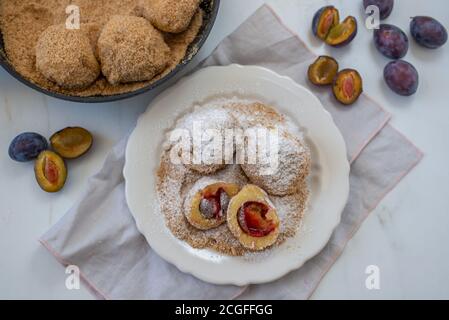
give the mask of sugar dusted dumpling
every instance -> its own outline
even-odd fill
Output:
[[[310,151],[302,140],[285,130],[280,129],[278,140],[278,160],[276,164],[270,163],[245,163],[240,166],[251,182],[259,186],[272,195],[279,196],[283,196],[295,193],[307,177],[310,171],[310,166],[311,158]],[[258,149],[254,150],[247,150],[247,153],[257,153]]]
[[[211,105],[196,107],[194,111],[181,118],[177,123],[175,129],[187,129],[192,140],[190,162],[186,164],[186,167],[202,174],[211,174],[225,167],[226,161],[224,143],[225,135],[227,129],[234,129],[236,125],[235,120],[230,114],[226,108],[221,105]],[[222,138],[221,149],[221,154],[216,154],[215,149],[216,145],[213,137],[209,138],[205,133],[210,129],[215,131],[220,135],[216,138]],[[194,137],[195,133],[201,133],[201,142],[199,146],[197,141]],[[194,147],[197,152],[198,158],[194,158]]]

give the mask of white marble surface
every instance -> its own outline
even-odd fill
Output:
[[[310,20],[315,10],[325,3],[335,4],[344,16],[351,14],[359,18],[359,22],[363,23],[364,18],[360,0],[321,1],[315,0],[267,0],[289,26],[301,36],[316,53],[328,52],[338,58],[342,66],[357,68],[364,78],[366,92],[375,98],[393,114],[392,123],[424,151],[425,157],[421,164],[392,191],[366,221],[348,245],[343,254],[323,280],[313,297],[317,299],[396,298],[449,298],[449,169],[449,95],[448,91],[449,45],[434,52],[417,47],[413,42],[406,58],[416,66],[422,76],[419,92],[412,98],[399,97],[389,91],[382,79],[382,70],[387,61],[373,48],[370,32],[362,26],[356,39],[351,46],[337,50],[330,50],[324,47],[310,35]],[[37,241],[38,237],[57,221],[85,189],[88,177],[99,169],[108,151],[132,127],[138,116],[151,101],[152,93],[117,103],[86,105],[60,101],[35,92],[16,81],[4,71],[0,71],[0,298],[55,299],[92,299],[86,288],[70,291],[65,288],[65,271]],[[32,165],[14,163],[8,158],[7,148],[11,139],[22,131],[36,131],[48,136],[57,130],[70,125],[78,125],[91,129],[96,137],[95,148],[84,159],[69,163],[70,177],[64,191],[55,195],[49,195],[40,190],[34,180]],[[222,5],[217,22],[207,43],[198,56],[196,62],[208,55],[224,36],[231,32],[264,1],[260,0],[222,0]],[[396,9],[387,21],[408,30],[409,16],[430,14],[449,27],[449,2],[445,0],[396,0]],[[380,267],[380,290],[367,290],[365,286],[365,267],[373,264]]]

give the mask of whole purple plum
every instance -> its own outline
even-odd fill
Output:
[[[21,162],[27,162],[32,160],[36,158],[40,153],[48,148],[48,143],[46,139],[41,135],[37,133],[30,132],[26,132],[19,135],[14,138],[11,143],[8,151],[10,158],[16,161]]]
[[[439,22],[433,18],[424,16],[418,16],[413,18],[410,24],[410,29],[412,36],[418,44],[422,46],[427,48],[434,49],[438,48],[442,46],[447,42],[448,38],[448,34],[446,28]]]
[[[417,71],[413,65],[403,60],[396,60],[398,61],[393,61],[388,64],[387,65],[384,70],[384,78],[388,86],[396,93],[403,96],[409,96],[413,95],[417,91],[419,83],[419,76]]]
[[[378,7],[380,12],[380,19],[383,20],[389,17],[393,9],[394,5],[394,0],[364,0],[363,2],[365,10],[369,5],[374,5]]]
[[[381,24],[378,29],[374,30],[374,42],[377,49],[385,56],[392,59],[398,59],[402,58],[408,53],[409,43],[407,35],[399,28],[393,25],[387,24]]]

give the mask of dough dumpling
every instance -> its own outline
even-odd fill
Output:
[[[103,73],[111,84],[125,83],[150,80],[166,68],[170,59],[170,49],[164,41],[162,34],[157,30],[144,18],[132,16],[121,16],[117,15],[112,17],[104,27],[100,35],[98,42],[98,55],[100,59]]]
[[[155,27],[162,31],[172,33],[179,33],[185,31],[188,27],[195,13],[199,9],[200,0],[142,0],[141,2],[142,12],[143,16],[149,20]]]
[[[87,34],[83,31],[83,26],[79,29],[67,29],[64,24],[49,26],[39,37],[36,47],[36,69],[46,78],[64,88],[68,89],[85,88],[92,84],[98,77],[100,73],[100,66],[95,56],[91,41]]]
[[[240,189],[239,185],[217,181],[206,177],[197,181],[188,194],[185,199],[184,206],[184,213],[189,223],[198,229],[203,230],[208,230],[217,227],[226,222],[226,215],[230,200],[234,196],[239,192]]]
[[[203,133],[209,129],[216,130],[220,137],[224,140],[226,130],[235,128],[235,120],[230,114],[226,108],[222,106],[202,106],[200,107],[196,107],[194,111],[179,119],[175,129],[183,129],[187,130],[192,138],[192,142],[190,159],[190,163],[186,164],[186,167],[199,173],[209,175],[225,167],[226,158],[224,141],[222,141],[221,150],[221,154],[215,154],[215,146],[214,139],[208,140],[201,140],[201,145],[196,145],[193,139],[195,126],[201,126],[201,133]],[[201,158],[195,161],[193,148],[196,148],[197,152]],[[207,136],[202,136],[202,138],[207,138]]]
[[[274,168],[270,174],[263,173],[271,170],[263,170],[271,168],[269,164],[242,164],[241,167],[251,182],[259,186],[272,195],[279,196],[283,196],[293,194],[297,192],[299,187],[303,185],[303,181],[309,176],[311,159],[310,151],[302,140],[288,132],[280,129],[278,142],[278,159],[277,168]],[[250,153],[258,153],[254,150],[246,150]]]

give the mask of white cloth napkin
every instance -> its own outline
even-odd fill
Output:
[[[76,265],[80,268],[83,280],[97,297],[109,299],[227,299],[239,296],[246,298],[303,299],[310,297],[322,278],[339,256],[347,243],[367,216],[383,198],[422,158],[422,153],[410,142],[387,123],[391,116],[366,95],[362,95],[358,102],[349,108],[338,104],[327,90],[319,90],[313,86],[312,90],[318,96],[325,107],[333,116],[346,141],[351,168],[350,182],[351,188],[349,201],[342,215],[342,221],[335,231],[327,246],[316,256],[299,269],[272,283],[241,288],[232,286],[220,286],[208,284],[181,272],[155,254],[138,231],[125,201],[123,171],[127,136],[116,146],[107,158],[101,171],[90,179],[88,189],[85,194],[64,217],[41,238],[41,243],[64,265]],[[315,57],[298,37],[286,28],[269,6],[263,6],[234,32],[223,41],[203,65],[226,65],[232,63],[263,66],[290,77],[302,85],[309,87],[305,71]]]

